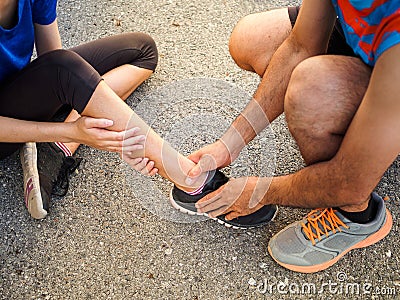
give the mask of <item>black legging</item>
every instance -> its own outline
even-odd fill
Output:
[[[158,59],[157,49],[154,41],[149,35],[141,33],[126,33],[93,41],[68,50],[56,50],[45,54],[32,61],[29,65],[0,85],[0,116],[31,121],[50,121],[60,108],[67,105],[81,113],[86,106],[98,84],[102,80],[101,76],[112,69],[125,64],[129,64],[154,71],[157,65]],[[22,144],[10,143],[0,143],[0,159],[5,158],[20,148]]]

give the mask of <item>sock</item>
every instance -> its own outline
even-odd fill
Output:
[[[196,190],[189,192],[184,191],[186,192],[184,193],[188,193],[187,194],[192,196],[201,194],[205,185],[208,183],[209,179],[209,172],[207,172],[207,175],[205,180],[202,185],[197,188]]]
[[[72,154],[68,147],[63,143],[61,142],[55,142],[54,144],[63,152],[66,157],[72,156]]]
[[[341,209],[340,208],[336,208],[341,214],[351,221],[356,223],[365,224],[369,222],[374,219],[376,212],[375,206],[373,201],[372,200],[372,196],[369,201],[368,206],[365,210],[358,212],[348,212]]]

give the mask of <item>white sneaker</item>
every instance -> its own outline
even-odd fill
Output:
[[[24,183],[24,196],[25,204],[31,216],[36,219],[42,219],[46,217],[47,213],[43,206],[42,196],[40,192],[40,187],[39,176],[37,166],[37,154],[36,143],[25,143],[21,149],[20,152],[21,163],[23,171]]]

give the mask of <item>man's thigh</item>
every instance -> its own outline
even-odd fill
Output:
[[[70,49],[71,50],[77,53],[83,58],[101,75],[103,75],[109,71],[125,64],[129,64],[141,68],[148,69],[154,71],[158,62],[158,54],[156,45],[154,41],[149,35],[138,32],[130,32],[107,37],[85,43]]]

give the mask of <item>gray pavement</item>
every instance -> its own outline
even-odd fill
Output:
[[[390,196],[388,206],[394,216],[394,226],[389,236],[381,242],[366,249],[353,251],[333,267],[317,274],[307,275],[290,272],[278,266],[266,252],[269,237],[302,216],[307,211],[282,207],[275,221],[263,228],[245,231],[228,229],[210,220],[190,219],[171,210],[166,203],[169,184],[159,178],[144,179],[128,169],[117,155],[81,147],[77,153],[85,159],[71,182],[71,189],[65,198],[53,200],[50,214],[45,220],[37,221],[30,218],[23,204],[22,172],[17,154],[0,163],[0,299],[302,299],[400,299],[399,255],[397,249],[399,202],[399,159],[387,171],[377,189],[380,194]],[[227,45],[231,29],[241,17],[249,13],[294,4],[294,1],[229,0],[161,0],[157,1],[117,0],[59,0],[59,24],[64,46],[69,47],[107,35],[131,31],[143,31],[153,36],[159,48],[160,62],[157,72],[127,101],[134,108],[179,150],[186,154],[217,137],[220,131],[225,129],[245,101],[238,90],[252,94],[260,80],[256,76],[240,70],[230,58]],[[276,175],[296,171],[304,165],[282,118],[273,123],[275,157],[271,159]],[[266,135],[250,146],[241,162],[225,170],[230,175],[260,174],[253,164],[262,168],[266,154],[261,140],[271,137]],[[193,111],[207,120],[223,115],[220,127],[206,124],[204,130],[210,130],[208,135],[173,129],[184,123]],[[152,199],[156,193],[163,204],[159,208]],[[166,86],[171,87],[172,93],[163,94]],[[174,140],[173,136],[183,132],[182,138]],[[207,78],[215,79],[216,85],[209,84]],[[202,77],[201,81],[183,80]]]

